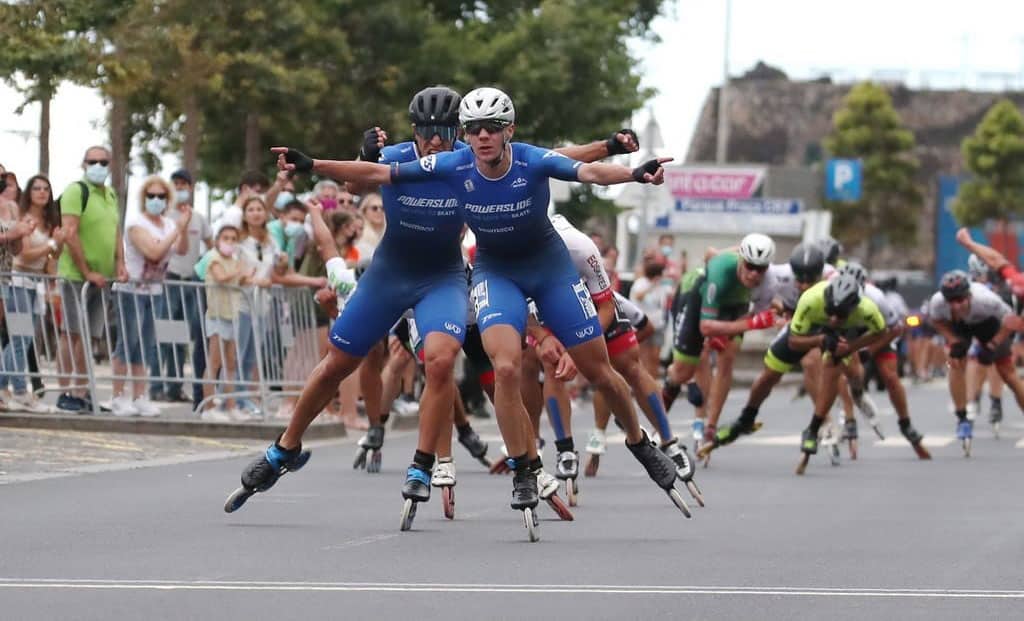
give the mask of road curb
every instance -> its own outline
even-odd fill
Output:
[[[52,430],[163,435],[176,435],[198,437],[235,438],[275,440],[285,426],[285,421],[242,423],[214,423],[195,420],[164,420],[157,418],[122,418],[110,416],[95,415],[34,414],[0,413],[0,427],[44,429]],[[347,437],[347,431],[342,423],[312,424],[303,436],[311,440]]]

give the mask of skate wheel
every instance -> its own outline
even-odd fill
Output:
[[[416,502],[411,499],[405,499],[402,511],[402,519],[400,529],[402,531],[406,531],[410,530],[416,513]]]
[[[685,484],[691,496],[692,496],[701,508],[705,507],[705,503],[701,492],[699,488],[693,480],[687,480]]]
[[[851,460],[856,460],[858,455],[858,444],[856,439],[851,438],[848,442],[848,447]]]
[[[578,503],[578,488],[575,479],[567,479],[565,487],[567,500],[570,507],[575,507]]]
[[[528,534],[529,542],[537,542],[540,538],[538,520],[535,513],[531,508],[528,507],[523,509],[523,518]]]
[[[553,494],[545,500],[562,521],[574,521],[574,516],[569,509],[557,494]]]
[[[931,460],[932,458],[931,454],[923,444],[919,443],[913,446],[913,447],[918,456],[922,460]]]
[[[689,508],[677,490],[674,487],[666,491],[673,503],[684,515],[688,519],[692,517],[692,515]]]
[[[366,449],[361,448],[357,453],[353,465],[353,469],[363,469],[366,465],[367,457],[367,453]]]
[[[706,443],[698,448],[695,453],[698,459],[703,460],[708,459],[711,453],[715,448],[714,443]]]
[[[379,450],[373,450],[366,467],[367,473],[379,473],[381,469],[382,455]]]
[[[808,453],[803,453],[797,467],[795,471],[797,475],[802,475],[805,473],[807,466],[809,462],[810,454]]]
[[[971,455],[972,442],[972,438],[965,438],[962,442],[962,446],[965,458],[969,458]]]
[[[885,436],[881,429],[879,425],[873,425],[872,427],[874,431],[880,440],[884,441],[885,440]]]
[[[1000,430],[1001,424],[998,422],[992,424],[993,433],[996,440],[1000,440]]]
[[[249,498],[257,492],[254,490],[250,490],[244,487],[239,487],[228,496],[224,505],[224,511],[227,513],[232,513],[237,510],[240,509]]]
[[[596,454],[592,454],[589,459],[585,469],[584,473],[586,477],[593,477],[597,475],[599,467],[600,459],[600,455]]]
[[[453,486],[444,486],[442,489],[442,500],[444,515],[447,519],[452,520],[455,516],[455,495]]]

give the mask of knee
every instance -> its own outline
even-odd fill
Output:
[[[499,353],[492,359],[492,363],[495,379],[495,383],[504,385],[518,383],[521,373],[521,365],[522,361],[520,356],[503,353]]]
[[[452,376],[457,352],[447,349],[425,352],[424,368],[427,381],[434,382],[445,382],[450,381]]]

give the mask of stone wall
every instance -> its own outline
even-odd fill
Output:
[[[734,80],[730,86],[727,110],[730,126],[729,163],[756,163],[783,166],[807,166],[823,159],[822,139],[831,131],[833,115],[852,86],[848,84],[834,84],[827,80],[791,81],[778,71],[764,70],[761,65],[744,77]],[[934,228],[937,176],[941,174],[960,174],[963,170],[960,148],[961,140],[972,132],[987,110],[999,99],[1006,96],[1024,109],[1024,93],[911,90],[896,84],[889,88],[895,108],[917,139],[916,154],[922,164],[919,179],[925,198],[916,248],[888,248],[879,257],[881,263],[896,268],[931,269],[934,258]],[[716,158],[718,89],[713,89],[707,96],[689,147],[687,162],[713,162]]]

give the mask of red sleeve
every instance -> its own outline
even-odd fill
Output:
[[[1020,275],[1016,267],[1009,263],[1007,263],[999,269],[999,273],[1005,280],[1012,281],[1015,277]]]
[[[613,298],[613,291],[611,287],[600,292],[594,293],[591,296],[595,304],[599,304],[607,301]]]

